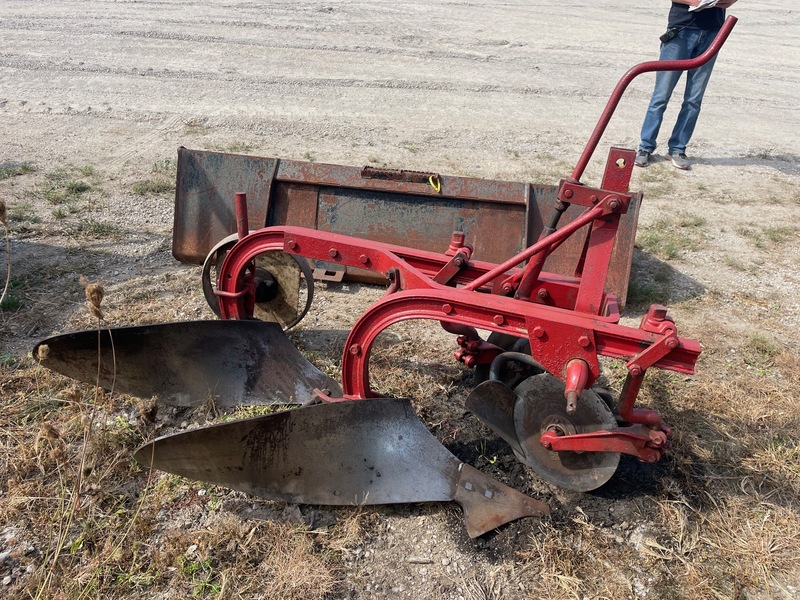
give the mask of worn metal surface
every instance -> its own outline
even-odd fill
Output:
[[[528,378],[513,391],[499,381],[486,381],[471,391],[464,406],[508,443],[520,461],[532,467],[535,472],[547,481],[565,489],[587,491],[595,489],[607,482],[616,470],[619,460],[618,448],[613,447],[601,452],[560,452],[544,447],[540,440],[543,434],[550,432],[558,437],[616,429],[616,422],[610,410],[591,389],[580,396],[575,414],[567,414],[563,383],[547,373]]]
[[[41,365],[73,378],[93,385],[98,380],[98,355],[100,387],[144,398],[156,396],[164,403],[179,406],[200,406],[209,399],[219,406],[285,403],[301,403],[313,397],[313,390],[327,388],[334,394],[340,394],[340,386],[316,368],[299,353],[277,324],[254,321],[194,321],[85,331],[60,335],[43,340],[34,349],[34,356],[41,357]]]
[[[215,244],[228,235],[236,232],[235,193],[246,193],[249,228],[255,229],[266,225],[267,203],[271,193],[272,176],[277,165],[277,159],[237,155],[237,160],[230,160],[226,154],[212,152],[196,153],[181,147],[178,151],[177,187],[174,218],[173,254],[178,260],[200,264]],[[217,176],[222,172],[226,173],[224,177]]]
[[[218,241],[237,231],[234,202],[235,192],[247,192],[249,228],[277,225],[301,226],[442,253],[447,249],[454,229],[464,231],[466,243],[474,246],[474,259],[491,262],[502,262],[537,240],[557,198],[558,186],[436,175],[439,192],[423,177],[378,178],[360,168],[271,158],[265,158],[181,148],[178,153],[178,171],[173,239],[173,253],[179,260],[201,264]],[[635,195],[628,212],[622,216],[610,266],[607,288],[625,301],[641,196]],[[569,239],[549,256],[544,267],[548,272],[572,276],[580,258],[586,236],[585,232]],[[568,223],[582,212],[582,207],[570,207],[561,222]]]
[[[519,443],[514,425],[514,409],[517,397],[513,390],[500,381],[490,380],[482,383],[472,390],[465,401],[465,408],[476,416],[512,447],[516,454],[523,454],[523,450]]]
[[[553,431],[560,435],[580,434],[616,428],[616,421],[611,411],[595,392],[586,389],[578,400],[575,413],[567,414],[563,383],[551,375],[544,373],[525,380],[514,391],[518,397],[514,407],[514,427],[518,443],[524,452],[516,457],[533,468],[540,477],[561,488],[579,491],[589,491],[600,487],[612,477],[617,468],[620,456],[618,452],[555,452],[544,447],[539,440],[546,431]]]
[[[462,463],[439,443],[417,416],[408,400],[380,398],[367,402],[343,402],[311,406],[251,419],[232,422],[160,438],[140,448],[134,456],[140,463],[183,476],[209,482],[273,500],[306,504],[351,505],[444,501],[455,500],[462,505],[469,535],[474,537],[521,516],[540,516],[550,512],[546,505],[521,494]]]

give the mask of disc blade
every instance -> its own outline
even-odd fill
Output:
[[[98,355],[99,357],[99,386],[144,398],[156,396],[164,403],[179,406],[200,406],[210,398],[220,407],[256,404],[301,403],[313,397],[314,388],[327,389],[334,395],[341,395],[341,389],[336,382],[322,373],[302,356],[277,324],[254,321],[229,320],[183,322],[85,331],[54,336],[39,343],[33,351],[43,365],[67,376],[91,384],[98,380]]]
[[[482,383],[472,390],[465,401],[465,408],[474,414],[512,447],[517,454],[523,452],[519,444],[514,423],[514,409],[517,397],[513,390],[500,381],[489,380]]]
[[[356,505],[456,500],[463,506],[470,535],[477,535],[521,516],[546,514],[546,506],[482,474],[475,476],[454,456],[436,440],[417,416],[408,400],[383,398],[317,405],[199,429],[160,438],[140,448],[134,456],[142,464],[187,477],[202,480],[273,500],[305,504]]]
[[[600,487],[612,477],[619,463],[619,453],[607,452],[555,452],[542,446],[539,440],[542,434],[550,428],[555,428],[566,434],[590,432],[616,428],[616,420],[606,405],[594,391],[586,390],[578,400],[576,411],[573,415],[566,414],[566,401],[564,397],[564,384],[552,375],[545,373],[526,379],[514,390],[517,395],[514,411],[514,421],[517,439],[523,453],[516,455],[545,480],[562,488],[578,491],[589,491]]]

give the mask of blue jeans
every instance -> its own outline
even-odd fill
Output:
[[[704,93],[714,66],[716,56],[702,66],[687,72],[685,93],[682,105],[668,144],[669,153],[684,153],[694,130],[699,114]],[[664,111],[683,71],[658,71],[656,75],[655,88],[642,127],[640,149],[652,153],[657,147],[656,140],[662,123]],[[673,39],[661,45],[660,60],[681,60],[695,58],[704,52],[712,42],[717,32],[694,29],[681,29]]]

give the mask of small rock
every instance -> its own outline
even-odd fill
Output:
[[[412,564],[432,564],[432,559],[426,557],[418,556],[410,556],[406,561]]]
[[[3,578],[2,583],[3,586],[7,586],[11,584],[12,580],[11,576],[7,576]]]
[[[199,546],[196,544],[191,544],[187,549],[185,553],[187,557],[193,556]]]
[[[443,558],[441,561],[442,566],[446,566],[450,565],[451,561],[449,558]]]

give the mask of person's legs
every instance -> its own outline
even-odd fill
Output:
[[[694,131],[699,115],[703,98],[716,58],[714,57],[704,65],[688,72],[683,102],[671,136],[668,142],[668,149],[670,154],[684,154],[688,143]],[[696,31],[697,40],[692,49],[691,57],[696,57],[703,53],[714,39],[716,32]]]
[[[658,71],[656,75],[656,80],[653,93],[646,113],[641,132],[639,150],[651,153],[655,150],[657,144],[656,140],[661,126],[664,112],[681,75],[682,71]],[[660,60],[681,60],[689,58],[692,46],[695,42],[689,34],[691,30],[684,29],[679,31],[676,37],[669,41],[661,44]]]

